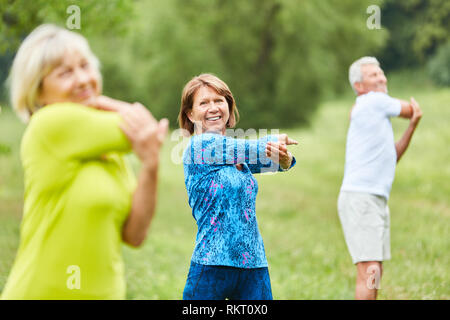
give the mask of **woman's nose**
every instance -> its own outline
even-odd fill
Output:
[[[87,84],[90,80],[91,77],[90,77],[89,73],[82,69],[78,68],[75,73],[76,79],[79,85],[83,85]]]
[[[213,102],[215,101],[211,101],[209,105],[209,110],[212,111],[217,111],[219,110],[218,106]]]

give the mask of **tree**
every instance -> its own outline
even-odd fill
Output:
[[[139,14],[132,28],[134,33],[122,43],[122,49],[109,41],[102,61],[109,66],[107,80],[115,79],[114,93],[123,96],[133,92],[133,97],[144,102],[156,116],[167,116],[173,125],[176,120],[183,86],[191,77],[204,72],[214,73],[227,83],[235,96],[241,115],[240,128],[270,128],[296,126],[307,123],[317,106],[325,91],[333,91],[344,86],[348,89],[347,73],[349,64],[354,60],[382,46],[386,35],[386,30],[369,31],[366,26],[367,15],[365,10],[371,1],[332,0],[310,1],[280,0],[250,0],[246,1],[230,0],[192,0],[188,2],[181,0],[168,0],[164,2],[153,0],[139,3],[136,10]],[[121,89],[119,75],[129,75],[127,80],[137,84],[128,93]],[[125,84],[126,91],[131,89]],[[106,52],[115,52],[113,56]]]
[[[387,0],[382,11],[382,22],[384,26],[390,30],[390,36],[384,50],[381,54],[383,65],[388,70],[397,69],[405,67],[412,67],[423,66],[430,57],[437,51],[440,46],[444,45],[449,38],[450,22],[450,2],[445,0],[405,0],[399,1],[391,0]]]
[[[36,27],[43,23],[54,23],[64,27],[71,13],[67,10],[72,4],[80,8],[81,22],[79,30],[73,30],[81,33],[87,37],[98,34],[108,37],[126,33],[125,21],[129,19],[133,12],[132,7],[132,3],[128,0],[99,0],[95,1],[85,0],[69,0],[65,1],[59,0],[0,0],[0,84],[4,83],[10,68],[14,54],[22,40]],[[2,86],[0,92],[0,100],[6,100],[6,95],[4,86]]]
[[[349,90],[347,77],[348,67],[351,62],[363,55],[372,54],[382,47],[387,34],[386,30],[369,30],[366,25],[367,16],[366,9],[374,1],[332,0],[309,1],[289,0],[189,0],[143,0],[139,1],[123,0],[78,1],[18,0],[0,0],[2,11],[1,31],[8,48],[15,48],[24,36],[42,22],[57,22],[64,25],[67,7],[72,4],[79,5],[81,12],[81,33],[87,37],[95,53],[99,56],[102,66],[105,93],[129,101],[139,101],[149,107],[156,117],[169,117],[172,125],[176,124],[182,87],[194,76],[206,72],[214,73],[227,83],[235,96],[241,116],[240,128],[272,128],[296,126],[307,124],[325,93],[345,88]],[[123,30],[121,38],[115,36],[119,30]]]
[[[71,16],[67,9],[71,6],[74,5],[80,8],[81,18],[82,22],[80,30],[76,30],[86,35],[97,34],[109,35],[123,31],[124,21],[129,19],[132,12],[131,0],[99,0],[95,1],[85,0],[68,0],[64,1],[56,0],[0,0],[0,52],[11,51],[15,51],[20,43],[27,34],[31,32],[34,28],[43,23],[55,23],[65,27],[67,19]]]

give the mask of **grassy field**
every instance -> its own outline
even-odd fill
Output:
[[[271,277],[274,299],[354,299],[355,268],[352,264],[344,240],[336,209],[337,198],[343,175],[345,144],[349,110],[354,100],[352,94],[323,103],[310,127],[285,131],[301,143],[291,149],[297,159],[297,165],[291,172],[272,175],[258,176],[259,192],[256,206],[260,230],[264,239]],[[392,260],[384,263],[384,270],[379,299],[450,299],[450,162],[450,107],[450,89],[436,89],[413,73],[393,75],[390,79],[390,95],[408,100],[412,94],[421,105],[424,116],[409,148],[398,166],[389,204],[391,212],[391,236]],[[196,226],[187,203],[182,166],[171,162],[171,153],[177,142],[168,140],[163,150],[160,177],[158,209],[145,245],[138,250],[123,246],[129,299],[181,299],[196,234]],[[24,128],[10,110],[4,109],[0,117],[0,292],[4,286],[18,246],[23,192],[22,174],[18,153],[20,138]],[[393,119],[396,140],[400,137],[409,122],[401,119]]]

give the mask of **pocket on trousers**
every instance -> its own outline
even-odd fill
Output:
[[[191,263],[187,279],[188,281],[191,280],[199,279],[204,270],[205,266],[203,265],[198,264],[194,263]]]
[[[194,263],[191,263],[185,286],[183,293],[183,299],[185,300],[189,300],[194,298],[197,288],[201,278],[204,271],[205,266],[203,265],[198,264]]]

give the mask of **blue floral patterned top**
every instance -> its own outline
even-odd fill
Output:
[[[185,181],[190,206],[198,227],[195,247],[192,257],[192,261],[199,264],[229,266],[244,268],[256,268],[268,266],[265,254],[263,241],[258,228],[255,212],[255,205],[258,188],[257,180],[253,177],[252,173],[283,171],[277,163],[271,161],[265,154],[265,148],[268,141],[278,141],[276,136],[267,136],[258,140],[236,139],[213,133],[192,136],[188,146],[184,152],[183,158]],[[242,171],[236,169],[235,164],[242,164]],[[291,168],[297,163],[293,157]]]

